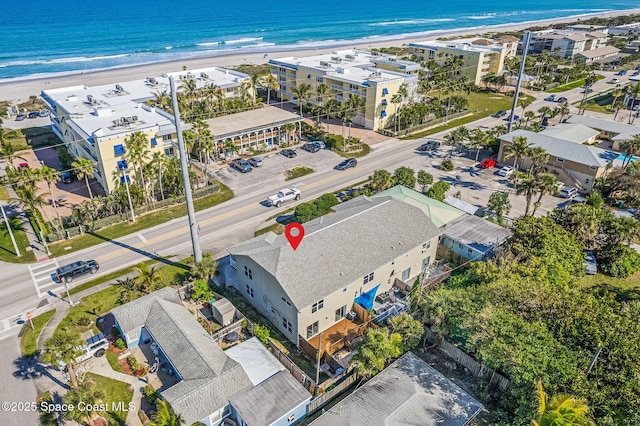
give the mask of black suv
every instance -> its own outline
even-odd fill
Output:
[[[293,149],[283,149],[280,153],[286,157],[288,158],[292,158],[296,157],[297,154],[295,150]]]
[[[56,271],[55,277],[58,282],[66,282],[68,283],[72,281],[74,277],[84,275],[89,273],[94,274],[99,270],[99,264],[94,260],[87,261],[82,261],[76,262],[66,265],[59,267]]]

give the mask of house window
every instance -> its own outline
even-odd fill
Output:
[[[121,144],[119,144],[114,146],[114,155],[118,156],[119,155],[124,155],[125,153],[125,149],[123,145]]]
[[[424,258],[422,262],[422,271],[426,270],[426,268],[428,268],[430,264],[430,256],[429,256],[425,258]]]
[[[254,290],[248,285],[246,285],[246,290],[247,294],[251,296],[253,299],[254,295]]]
[[[562,163],[564,163],[564,159],[560,158],[557,158],[557,162]]]
[[[171,141],[173,139],[171,134],[167,134],[169,135],[163,135],[162,138],[163,141]]]
[[[319,322],[317,321],[312,324],[308,326],[306,331],[307,339],[311,338],[314,335],[318,333],[318,330]]]
[[[245,265],[244,268],[244,272],[245,276],[247,276],[251,281],[252,279],[252,270]]]
[[[283,318],[283,327],[291,333],[292,331],[292,326],[291,322],[287,321],[289,320],[285,318]]]
[[[367,284],[369,282],[373,281],[374,277],[374,272],[372,272],[369,274],[364,276],[363,280],[363,284]]]
[[[295,414],[291,414],[288,418],[289,419],[287,419],[289,423],[293,422],[295,419]]]
[[[422,246],[422,252],[424,252],[428,249],[430,248],[431,242],[432,241],[429,241],[425,243]]]
[[[283,297],[282,296],[282,301],[288,305],[289,306],[291,306],[291,303]]]
[[[316,77],[316,82],[321,83],[323,83],[323,77]]]
[[[402,272],[402,280],[405,281],[409,279],[411,271],[411,268],[408,268]]]
[[[469,248],[467,250],[467,255],[471,255],[472,254],[472,250],[473,249]]]
[[[323,304],[324,302],[325,301],[321,300],[312,305],[312,313],[313,313],[323,308]]]
[[[343,306],[335,311],[335,321],[339,321],[341,319],[345,317],[346,311],[346,305]]]

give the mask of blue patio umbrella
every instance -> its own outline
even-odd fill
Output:
[[[368,310],[373,310],[373,303],[378,289],[380,285],[379,284],[367,292],[364,293],[360,296],[356,298],[354,302],[358,304]]]

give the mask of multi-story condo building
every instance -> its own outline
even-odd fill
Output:
[[[62,140],[73,156],[88,158],[96,163],[93,175],[108,194],[115,189],[123,177],[118,171],[118,161],[126,158],[125,140],[135,132],[141,132],[147,137],[151,154],[158,152],[168,155],[173,155],[177,153],[176,131],[172,115],[158,108],[152,107],[145,102],[155,98],[158,93],[169,92],[169,76],[174,76],[177,88],[190,79],[196,83],[196,88],[214,87],[228,97],[236,96],[243,81],[249,78],[247,74],[215,67],[167,74],[158,77],[92,87],[84,85],[45,90],[41,94],[51,111],[50,117],[53,131]],[[134,173],[129,173],[129,180],[135,180]]]
[[[418,78],[414,75],[420,68],[419,64],[409,61],[398,59],[394,56],[360,50],[350,49],[319,55],[304,57],[288,57],[269,60],[271,71],[277,78],[280,86],[279,95],[285,101],[299,102],[293,94],[294,89],[303,83],[311,86],[313,93],[302,102],[314,104],[322,104],[331,98],[343,102],[349,99],[350,95],[357,95],[364,99],[365,107],[356,112],[353,122],[368,129],[376,130],[384,127],[387,122],[403,104],[411,100],[416,93]],[[321,83],[329,87],[326,95],[317,96],[314,91]],[[400,91],[405,93],[400,102],[392,103],[391,99]]]
[[[568,31],[554,30],[545,30],[531,33],[528,53],[541,53],[544,49],[550,52],[555,56],[566,58],[570,58],[582,52],[599,48],[605,46],[608,39],[608,35],[604,33],[595,31],[589,32]]]
[[[504,61],[508,48],[502,45],[486,46],[471,43],[468,41],[445,41],[432,40],[428,41],[409,43],[409,53],[416,56],[419,61],[427,61],[434,60],[438,65],[447,66],[451,63],[451,58],[456,57],[460,59],[455,75],[458,78],[466,76],[470,82],[478,85],[482,82],[482,77],[489,73],[497,74],[501,72],[504,66]]]

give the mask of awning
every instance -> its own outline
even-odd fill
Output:
[[[364,293],[353,301],[368,310],[373,310],[373,303],[378,289],[380,285],[379,284],[367,292]]]

